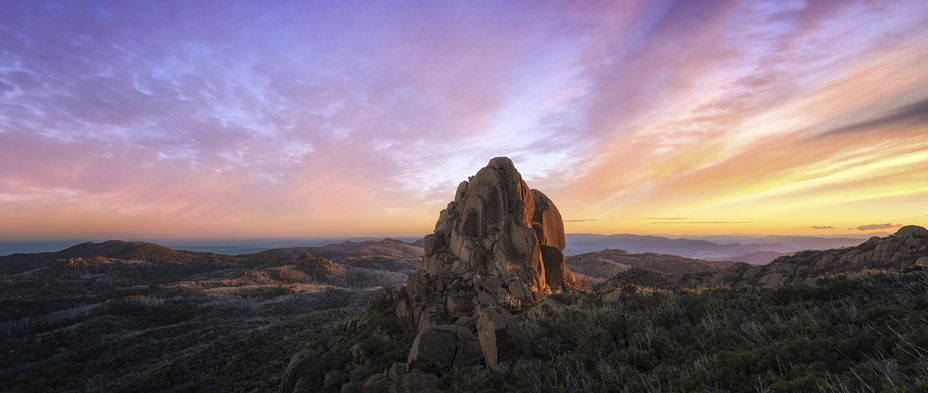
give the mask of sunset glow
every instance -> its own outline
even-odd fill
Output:
[[[372,236],[418,236],[431,232],[440,210],[452,199],[456,186],[497,156],[510,156],[530,187],[542,190],[558,205],[568,233],[850,235],[928,223],[928,3],[922,1],[718,1],[420,2],[80,2],[10,1],[0,7],[0,239]]]

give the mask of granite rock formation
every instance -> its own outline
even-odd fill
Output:
[[[509,158],[494,158],[487,166],[458,186],[453,199],[440,214],[433,233],[422,239],[425,252],[420,269],[408,278],[406,289],[409,298],[397,301],[396,316],[420,331],[409,357],[409,372],[414,369],[440,374],[454,367],[471,365],[477,359],[493,369],[503,362],[512,365],[519,359],[532,356],[529,345],[512,315],[499,305],[518,310],[523,303],[534,303],[544,300],[549,293],[574,291],[577,287],[573,274],[564,264],[563,250],[566,244],[562,218],[554,203],[542,192],[530,189]],[[471,340],[462,332],[462,325],[475,326],[479,335],[479,359],[468,350]],[[436,324],[443,320],[459,320],[458,326]],[[457,332],[457,341],[451,339],[451,332]]]
[[[345,335],[365,329],[371,330],[370,323],[384,313],[384,304],[388,304],[390,316],[406,327],[403,334],[416,333],[415,339],[409,350],[406,364],[397,363],[382,372],[369,374],[372,354],[367,353],[364,345],[351,345],[352,362],[332,366],[336,369],[322,385],[328,387],[340,386],[343,391],[359,390],[416,391],[435,391],[438,377],[456,368],[473,366],[507,370],[520,362],[531,361],[532,349],[514,315],[523,312],[523,305],[544,302],[548,294],[575,291],[577,287],[573,274],[565,265],[564,250],[566,243],[562,218],[554,203],[542,192],[530,189],[509,158],[493,158],[487,166],[458,186],[453,199],[440,213],[433,233],[424,237],[422,244],[425,254],[417,271],[409,276],[405,288],[387,288],[372,300],[364,310],[347,323]],[[307,353],[302,351],[291,363],[281,384],[280,393],[301,391],[301,386],[318,385],[318,381],[310,383],[298,376],[305,373]],[[335,352],[352,341],[330,344],[328,351]],[[388,336],[377,340],[388,346],[392,341]],[[552,301],[547,308],[553,309],[563,305]]]
[[[503,309],[496,307],[481,312],[477,326],[480,343],[487,366],[496,369],[503,362],[514,362],[519,359],[531,357],[532,353],[530,344],[514,317]]]
[[[410,371],[416,369],[437,374],[441,374],[453,368],[477,365],[483,358],[480,343],[469,329],[461,326],[449,325],[432,325],[421,331],[417,336],[410,351],[407,364]]]
[[[575,288],[573,274],[564,265],[563,250],[566,244],[561,216],[553,202],[540,191],[531,190],[508,158],[494,158],[487,166],[458,186],[454,198],[440,214],[433,233],[424,238],[425,255],[419,271],[408,278],[407,287],[416,301],[424,299],[431,293],[442,292],[446,287],[465,282],[497,299],[509,298],[515,301],[533,303],[552,292],[569,291]]]

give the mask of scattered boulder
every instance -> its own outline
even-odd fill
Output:
[[[540,315],[546,312],[551,311],[559,310],[567,307],[567,305],[550,298],[548,298],[543,301],[537,304],[532,308],[528,312],[528,316],[533,316]]]
[[[786,276],[782,274],[778,273],[772,273],[763,277],[758,283],[763,286],[778,287],[783,286],[786,281]]]
[[[333,370],[326,373],[323,379],[323,386],[328,387],[332,387],[336,385],[342,378],[342,373],[337,370]]]
[[[418,369],[412,369],[403,380],[401,386],[405,391],[412,392],[418,392],[427,393],[440,392],[437,386],[438,381],[438,377],[433,374],[424,372]]]
[[[304,350],[293,355],[283,376],[279,389],[280,392],[293,392],[299,380],[311,367],[317,356],[309,351]]]
[[[504,309],[498,307],[494,307],[481,312],[479,318],[477,326],[481,349],[487,366],[494,369],[502,362],[514,362],[520,358],[531,357],[532,353],[530,343],[523,333],[519,324],[511,314]]]
[[[407,374],[407,363],[395,362],[387,372],[387,375],[390,380],[396,383],[401,383]]]
[[[729,270],[721,270],[713,276],[710,284],[713,286],[717,286],[722,285],[732,279],[739,276],[739,274],[737,271]]]
[[[464,327],[453,325],[433,325],[427,327],[418,334],[409,353],[407,367],[409,371],[416,369],[426,372],[440,375],[453,368],[477,365],[482,358],[479,342],[470,330]]]
[[[392,384],[392,383],[388,377],[382,374],[374,374],[362,385],[365,392],[380,391],[384,391],[388,389]]]

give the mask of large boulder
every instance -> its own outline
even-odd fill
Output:
[[[477,327],[480,344],[486,364],[491,368],[495,369],[503,362],[513,363],[519,359],[531,357],[532,353],[530,343],[522,331],[520,325],[511,314],[504,309],[498,307],[494,307],[481,312],[478,320]]]
[[[429,373],[434,373],[440,375],[454,368],[472,366],[478,364],[483,357],[479,342],[469,329],[461,326],[451,325],[433,325],[425,328],[417,336],[409,353],[407,365],[409,371],[416,369]]]
[[[418,369],[414,369],[403,379],[401,385],[402,391],[411,392],[423,393],[440,392],[437,386],[438,381],[438,377],[431,373],[426,373]]]
[[[558,210],[554,204],[545,194],[538,190],[532,189],[532,193],[535,209],[532,220],[533,226],[535,230],[537,239],[541,244],[555,247],[559,250],[563,251],[566,246],[566,240],[562,218]]]
[[[545,269],[545,278],[548,285],[551,290],[560,290],[564,281],[565,273],[569,272],[569,270],[565,265],[565,259],[562,251],[554,247],[546,245],[541,245],[540,248],[541,254]]]
[[[279,386],[279,393],[289,393],[294,391],[300,379],[312,366],[318,357],[318,355],[306,350],[303,350],[292,356],[281,382]]]
[[[919,237],[928,238],[928,229],[920,226],[913,225],[909,225],[900,228],[894,235],[898,237],[905,236],[912,236]]]
[[[568,281],[572,281],[573,274],[565,266],[563,251],[566,246],[566,240],[562,217],[553,202],[544,194],[540,191],[532,189],[532,193],[535,204],[535,210],[532,221],[533,229],[538,241],[544,268],[545,279],[551,291],[556,291],[569,288],[564,285],[565,277]]]

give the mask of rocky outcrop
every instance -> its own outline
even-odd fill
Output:
[[[500,285],[485,292],[499,300],[509,297],[522,303],[534,303],[550,292],[569,291],[575,287],[572,273],[564,265],[563,249],[566,245],[562,220],[555,204],[540,191],[531,190],[508,158],[494,158],[487,166],[458,186],[453,199],[440,214],[433,233],[424,237],[425,254],[419,271],[408,278],[407,287],[416,301],[424,300],[428,295],[462,283],[481,290],[480,280],[491,278],[499,280]]]
[[[396,315],[419,331],[408,360],[409,369],[440,375],[451,369],[482,363],[494,368],[503,363],[511,365],[519,359],[531,356],[530,346],[514,317],[499,305],[518,310],[522,304],[540,302],[550,293],[576,290],[577,285],[571,272],[564,264],[563,250],[566,245],[562,218],[554,203],[542,192],[530,189],[508,158],[495,158],[468,180],[458,185],[453,199],[440,214],[433,233],[425,236],[422,243],[426,252],[419,270],[408,277],[406,289],[409,299],[399,300]],[[454,326],[435,324],[442,319],[460,321]],[[480,340],[468,335],[475,326]]]
[[[457,368],[477,366],[505,370],[532,356],[531,346],[513,314],[521,314],[525,305],[543,302],[549,293],[574,291],[577,287],[572,272],[565,265],[563,251],[566,245],[562,218],[553,202],[542,192],[530,189],[508,158],[494,158],[487,166],[458,186],[451,202],[441,211],[433,232],[422,239],[424,255],[417,271],[408,277],[406,287],[399,289],[388,288],[374,298],[362,312],[347,323],[345,335],[372,330],[370,322],[384,319],[384,312],[402,324],[405,335],[415,334],[404,368],[400,371],[396,364],[382,372],[370,369],[380,351],[369,351],[369,346],[354,344],[350,347],[351,363],[333,366],[341,369],[322,386],[341,386],[342,390],[436,391],[439,376]],[[303,380],[291,383],[294,378],[290,372],[281,386],[280,392],[288,393]],[[387,339],[364,340],[374,347],[389,347],[399,340]],[[347,341],[330,346],[331,352],[357,341]],[[563,307],[559,302],[546,303],[545,310]],[[318,375],[311,386],[319,386]],[[294,364],[295,374],[300,368]]]
[[[477,365],[483,358],[480,343],[470,330],[464,327],[451,325],[433,325],[427,327],[418,334],[408,356],[408,367],[410,371],[415,369],[440,375],[453,368]]]
[[[310,368],[315,357],[314,354],[307,350],[303,350],[292,356],[292,357],[285,372],[280,385],[280,391],[285,391],[290,392],[294,391],[300,378]]]
[[[537,240],[542,244],[562,250],[566,247],[566,239],[564,231],[563,222],[559,212],[551,200],[544,194],[541,191],[533,189],[532,194],[535,210],[532,220],[532,227],[535,232]]]
[[[532,316],[541,315],[547,312],[560,310],[565,308],[569,306],[562,303],[551,298],[548,298],[534,306],[534,307],[527,312],[527,315],[531,317]]]
[[[504,362],[513,363],[519,359],[530,357],[532,353],[530,343],[521,330],[519,323],[506,310],[499,308],[490,308],[480,314],[477,328],[481,346],[487,366],[495,370]]]

